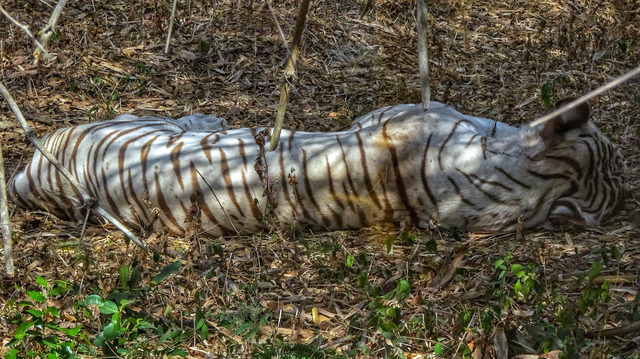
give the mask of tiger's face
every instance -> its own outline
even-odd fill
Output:
[[[540,166],[555,167],[556,176],[563,177],[567,180],[567,187],[551,205],[548,217],[550,224],[555,225],[566,222],[582,226],[595,226],[610,218],[623,208],[626,188],[626,164],[617,147],[593,125],[589,121],[589,106],[585,103],[547,122],[542,129],[538,129],[539,139],[545,144],[538,148],[538,152],[529,156],[535,162],[539,162]],[[570,98],[556,103],[557,108],[573,100]]]

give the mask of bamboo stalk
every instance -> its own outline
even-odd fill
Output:
[[[175,17],[175,13],[177,2],[177,0],[173,0],[172,9],[170,17],[169,27],[165,46],[164,53],[167,54],[169,50],[170,41],[172,32],[173,25]]]
[[[309,6],[310,0],[302,0],[299,10],[291,48],[291,52],[288,56],[284,72],[284,81],[280,88],[281,94],[274,127],[269,147],[269,151],[274,151],[277,147],[279,140],[281,131],[283,126],[285,113],[289,98],[289,82],[295,74],[295,66],[297,62],[298,54]]]
[[[12,251],[12,243],[10,222],[8,208],[5,176],[4,167],[4,162],[2,152],[2,144],[0,141],[0,224],[3,241],[5,262],[5,266],[7,274],[12,275],[14,274],[14,269]]]
[[[422,107],[424,111],[428,111],[429,107],[430,99],[429,67],[428,60],[427,35],[426,31],[427,25],[427,15],[426,0],[417,0],[417,17],[418,39],[418,53],[420,77],[421,93]]]

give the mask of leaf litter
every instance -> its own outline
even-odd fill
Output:
[[[73,303],[95,293],[104,295],[120,287],[118,274],[122,266],[137,263],[139,287],[146,287],[170,263],[182,260],[182,266],[133,307],[157,321],[182,328],[192,324],[196,311],[211,311],[208,340],[192,337],[182,345],[192,358],[233,351],[245,355],[258,351],[268,338],[307,344],[313,342],[342,354],[369,345],[371,357],[382,357],[390,344],[409,358],[429,357],[441,341],[448,349],[443,357],[462,357],[462,343],[473,349],[472,358],[505,357],[505,340],[511,355],[540,355],[544,333],[524,329],[540,308],[513,294],[514,304],[488,328],[482,328],[482,317],[495,303],[495,261],[511,256],[511,263],[534,263],[546,292],[568,297],[568,303],[578,303],[588,270],[599,260],[604,264],[593,284],[609,283],[610,302],[577,319],[589,338],[581,354],[586,357],[630,357],[640,346],[637,309],[640,278],[640,196],[640,124],[640,87],[637,79],[592,101],[593,120],[621,149],[627,161],[630,187],[625,209],[612,221],[597,229],[569,229],[563,232],[526,231],[520,236],[414,230],[415,244],[396,241],[397,229],[372,228],[349,232],[319,233],[300,232],[296,237],[251,236],[219,238],[181,238],[155,233],[146,242],[161,255],[159,260],[133,246],[125,246],[123,237],[110,225],[92,225],[81,239],[81,224],[66,222],[41,212],[12,210],[16,277],[0,276],[0,338],[5,346],[16,327],[6,324],[8,301],[26,299],[28,291],[39,288],[35,276],[72,283],[74,290],[52,301],[61,312],[60,328],[81,325],[92,339],[101,329],[96,323],[73,313]],[[228,118],[231,127],[268,126],[274,119],[285,49],[265,2],[202,1],[178,3],[170,54],[162,54],[170,8],[166,1],[68,3],[58,23],[59,38],[49,46],[54,58],[34,67],[29,39],[7,22],[3,22],[1,62],[4,82],[40,136],[65,125],[104,120],[124,112],[176,117],[200,111]],[[519,125],[527,123],[547,111],[544,97],[579,95],[602,84],[640,63],[640,15],[634,2],[602,1],[596,4],[524,1],[511,3],[454,1],[429,5],[429,48],[432,97],[467,113]],[[361,18],[361,1],[318,2],[312,5],[284,127],[325,132],[342,129],[355,117],[384,105],[419,102],[414,2],[376,0]],[[382,308],[403,307],[398,322],[407,342],[393,342],[380,327],[370,327],[375,296],[368,290],[377,285],[381,296],[394,290],[400,279],[409,279],[411,292],[402,305],[394,298],[379,297]],[[23,165],[33,149],[24,142],[5,103],[1,135],[9,175]],[[250,341],[216,318],[240,313],[249,304],[271,315]],[[34,29],[47,22],[50,8],[39,2],[15,2],[6,5],[7,11]],[[298,2],[285,1],[272,5],[286,35],[292,36]],[[459,322],[465,313],[471,313],[469,321]]]

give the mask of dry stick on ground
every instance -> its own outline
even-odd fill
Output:
[[[0,91],[9,105],[11,109],[16,116],[25,133],[27,138],[55,168],[61,172],[62,174],[81,195],[84,204],[94,212],[113,224],[136,244],[143,249],[147,250],[146,246],[125,226],[105,210],[97,205],[95,199],[88,195],[86,190],[73,176],[66,168],[62,166],[56,158],[45,148],[42,145],[35,135],[35,132],[30,128],[12,96],[3,84],[0,81]]]
[[[429,72],[428,59],[427,36],[426,32],[427,20],[427,15],[426,0],[417,0],[417,17],[418,39],[418,49],[419,67],[420,77],[421,93],[422,107],[424,111],[429,111],[430,95]]]
[[[170,14],[170,20],[168,32],[165,46],[164,53],[167,54],[169,49],[171,35],[172,33],[172,29],[175,17],[175,13],[177,2],[177,0],[173,0],[171,16]]]
[[[592,98],[620,85],[624,82],[640,74],[640,66],[639,66],[628,72],[584,95],[564,106],[544,116],[543,116],[529,124],[531,128],[544,123],[561,114],[587,101]]]
[[[54,28],[61,13],[63,8],[66,4],[68,0],[59,0],[47,24],[40,32],[41,33],[39,44],[45,49],[51,37],[54,33]],[[33,53],[35,60],[36,65],[42,59],[44,54],[39,46]]]
[[[302,0],[298,15],[291,48],[291,51],[287,60],[284,72],[284,81],[281,87],[281,96],[276,116],[276,120],[273,131],[270,144],[269,151],[274,151],[276,148],[280,137],[289,96],[289,81],[295,74],[295,67],[297,60],[300,45],[305,24],[310,1],[308,0]]]
[[[14,270],[12,254],[12,242],[10,224],[7,200],[6,186],[4,168],[4,162],[2,154],[2,145],[0,141],[0,224],[4,246],[5,267],[7,274],[12,275],[14,274]]]
[[[48,55],[48,53],[41,43],[36,39],[29,29],[30,28],[26,25],[22,24],[11,16],[0,4],[0,12],[12,22],[27,34],[34,42],[36,46],[43,54]]]
[[[600,330],[592,330],[587,332],[587,336],[592,337],[606,337],[619,336],[623,336],[630,333],[639,332],[640,330],[640,321],[637,321],[618,327]]]

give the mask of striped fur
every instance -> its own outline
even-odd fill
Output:
[[[423,112],[420,105],[400,105],[382,108],[357,119],[348,131],[329,133],[283,131],[277,151],[264,153],[277,206],[273,211],[282,227],[301,221],[316,229],[340,230],[407,221],[424,228],[432,221],[470,231],[507,231],[516,229],[520,217],[525,227],[550,227],[560,220],[593,227],[612,215],[622,200],[625,165],[617,149],[584,117],[589,115],[575,111],[553,121],[543,128],[516,128],[491,120],[464,115],[445,105],[433,102],[428,113]],[[228,130],[224,120],[202,115],[176,120],[124,115],[113,120],[64,128],[46,136],[43,141],[47,147],[109,212],[133,228],[166,229],[183,235],[195,203],[201,214],[202,230],[212,235],[258,232],[262,227],[266,204],[262,182],[253,166],[259,150],[254,138],[262,129],[250,128]],[[58,216],[81,220],[87,215],[79,196],[49,163],[37,152],[31,162],[9,185],[9,195],[13,202],[23,207],[43,208]]]

